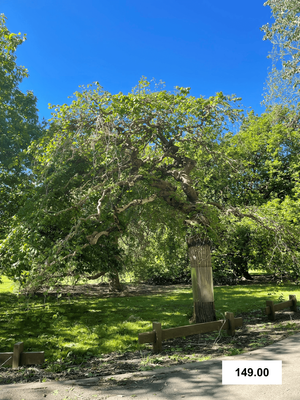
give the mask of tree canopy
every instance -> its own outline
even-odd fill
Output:
[[[101,237],[121,233],[126,227],[126,211],[132,207],[145,204],[159,198],[177,211],[191,218],[195,215],[209,227],[208,219],[214,219],[214,204],[207,204],[205,191],[200,189],[203,173],[200,168],[190,176],[197,163],[218,163],[220,156],[215,150],[219,146],[218,139],[222,137],[228,119],[233,120],[239,116],[240,111],[231,107],[233,99],[220,93],[208,99],[189,97],[189,89],[177,88],[177,94],[163,92],[145,93],[149,82],[142,78],[136,93],[111,95],[96,84],[96,89],[76,93],[76,98],[70,106],[54,107],[56,111],[47,134],[40,140],[34,140],[25,153],[35,158],[33,172],[37,175],[35,196],[29,199],[13,220],[11,233],[1,244],[3,265],[7,265],[5,273],[23,274],[46,279],[46,271],[54,278],[56,273],[69,274],[73,269],[72,258],[83,254],[86,248],[96,244]],[[195,190],[192,183],[197,176],[199,189]],[[188,218],[186,223],[193,225],[193,221]],[[11,269],[12,261],[15,268]]]
[[[253,136],[258,124],[267,125],[267,118],[262,122],[250,115],[246,121],[240,135],[235,139],[228,131],[231,123],[240,118],[241,110],[236,104],[238,99],[219,93],[207,99],[189,96],[190,89],[177,87],[175,93],[148,90],[150,83],[146,78],[141,78],[138,88],[126,95],[122,93],[113,95],[103,90],[99,84],[95,83],[94,89],[84,88],[82,92],[76,92],[72,105],[52,106],[55,110],[49,129],[41,139],[34,140],[24,153],[34,159],[32,169],[36,177],[34,193],[12,219],[10,233],[0,245],[2,273],[18,279],[26,286],[32,288],[55,283],[67,276],[78,276],[121,268],[123,250],[116,241],[128,232],[133,214],[151,204],[153,210],[150,224],[154,227],[163,219],[170,228],[175,221],[183,226],[179,234],[197,235],[215,244],[220,241],[228,223],[235,219],[248,218],[277,238],[290,234],[292,243],[296,234],[281,221],[277,222],[267,209],[259,209],[266,199],[271,201],[273,190],[290,192],[289,178],[284,171],[284,154],[279,152],[279,142],[286,144],[279,128],[272,128],[276,134],[271,145],[266,147],[265,139],[270,131],[270,127],[253,143]],[[252,168],[258,151],[263,152],[256,166],[257,172],[253,173]],[[292,145],[290,157],[295,157],[296,142]],[[270,171],[264,171],[267,164]]]

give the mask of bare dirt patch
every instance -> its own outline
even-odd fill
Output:
[[[155,294],[171,292],[177,289],[191,289],[191,284],[163,285],[151,285],[143,283],[137,284],[123,284],[123,291],[120,292],[111,288],[108,283],[97,283],[95,284],[85,284],[73,286],[70,285],[58,286],[58,290],[49,290],[48,293],[53,296],[55,296],[59,293],[65,296],[77,296],[84,295],[100,297],[104,298],[109,297],[115,297],[138,296]],[[253,280],[242,278],[238,281],[238,285],[254,285],[262,283],[272,283],[276,282],[276,278],[269,276],[265,276],[253,275]],[[39,291],[35,294],[42,296],[44,292]],[[224,285],[214,284],[215,287]]]
[[[148,295],[164,293],[171,292],[177,289],[185,288],[190,289],[192,285],[177,284],[179,285],[168,285],[130,284],[123,285],[123,291],[118,291],[111,288],[108,283],[100,283],[98,284],[84,284],[75,286],[67,285],[62,286],[58,286],[58,290],[49,290],[48,293],[51,296],[55,296],[59,293],[63,296],[78,296],[82,295],[87,296],[103,298],[114,297],[122,297],[144,295]],[[43,291],[39,291],[34,294],[38,295],[43,296]]]
[[[160,285],[152,285],[143,283],[137,284],[123,284],[123,291],[119,291],[112,289],[108,283],[98,283],[96,284],[84,284],[73,286],[70,285],[58,286],[58,290],[56,289],[48,291],[49,295],[55,296],[59,293],[65,296],[78,296],[83,295],[100,297],[104,298],[111,297],[120,297],[144,295],[150,295],[171,292],[177,289],[192,289],[190,284]],[[247,285],[269,283],[273,283],[277,280],[271,276],[258,276],[253,275],[253,280],[242,278],[238,281],[238,285]],[[44,292],[39,291],[35,294],[42,296]],[[215,287],[223,285],[214,284]]]

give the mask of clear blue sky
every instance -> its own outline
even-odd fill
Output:
[[[271,62],[267,56],[272,47],[271,43],[262,40],[263,34],[259,27],[268,22],[272,22],[270,7],[263,6],[264,0],[184,0],[152,0],[147,2],[139,0],[112,0],[108,1],[94,0],[1,0],[0,13],[4,13],[7,18],[7,27],[13,33],[27,33],[27,40],[17,50],[17,64],[26,66],[31,76],[20,85],[21,91],[32,90],[37,98],[40,117],[51,118],[51,112],[48,108],[48,104],[70,104],[68,97],[78,90],[78,86],[98,81],[103,88],[112,93],[129,93],[143,74],[149,79],[155,78],[158,83],[162,79],[166,84],[166,90],[173,90],[175,86],[191,87],[191,95],[196,96],[211,96],[220,91],[226,94],[235,94],[241,97],[245,107],[251,107],[258,115],[265,110],[260,105],[265,82]]]

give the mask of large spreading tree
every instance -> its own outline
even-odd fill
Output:
[[[36,177],[35,191],[12,221],[10,234],[1,242],[0,249],[2,271],[7,275],[19,279],[24,288],[31,290],[55,284],[66,276],[88,273],[100,273],[102,268],[113,271],[120,269],[120,257],[113,252],[118,248],[118,240],[128,227],[131,210],[146,207],[148,203],[166,206],[176,214],[176,222],[181,221],[184,226],[192,275],[194,303],[194,321],[199,322],[215,320],[211,256],[211,245],[218,240],[221,219],[231,214],[237,218],[249,218],[272,231],[275,225],[269,226],[266,218],[244,207],[238,207],[228,196],[234,176],[243,173],[238,162],[227,155],[225,135],[227,124],[239,118],[240,110],[234,107],[234,99],[221,93],[207,99],[202,97],[196,98],[189,95],[189,88],[176,88],[175,95],[163,90],[155,92],[146,89],[150,83],[145,79],[141,79],[138,89],[127,95],[105,93],[97,83],[94,90],[83,90],[70,105],[57,106],[48,132],[42,139],[33,142],[26,153],[36,159],[32,167]],[[156,212],[152,217],[158,222],[163,219],[172,227],[171,214],[166,218]],[[89,258],[102,258],[102,253],[108,264],[83,262]],[[116,257],[113,265],[108,254]],[[224,189],[224,181],[228,187]]]
[[[254,264],[265,263],[267,254],[275,266],[293,264],[294,276],[299,275],[299,164],[297,159],[299,151],[298,110],[280,107],[260,117],[251,114],[243,120],[236,98],[219,93],[207,99],[190,96],[190,89],[177,87],[175,93],[149,90],[150,82],[142,77],[137,88],[127,95],[106,93],[97,82],[94,88],[77,92],[71,105],[56,106],[47,130],[38,123],[36,99],[31,92],[23,94],[17,86],[27,74],[26,68],[16,66],[15,50],[26,38],[9,32],[5,25],[5,17],[1,14],[0,23],[0,185],[1,195],[0,218],[0,273],[20,282],[21,287],[28,292],[56,285],[68,276],[75,282],[82,278],[95,278],[108,273],[118,286],[118,274],[135,255],[127,249],[143,249],[147,240],[152,243],[152,252],[142,252],[141,262],[134,265],[140,274],[149,256],[154,272],[156,260],[166,254],[171,263],[176,261],[173,251],[184,237],[191,269],[195,323],[215,320],[211,250],[231,254],[231,259],[243,273],[248,273],[246,259],[252,259]],[[299,3],[295,0],[268,0],[276,21],[272,27],[264,26],[267,39],[280,48],[273,52],[282,62],[282,70],[273,69],[272,91],[266,102],[277,97],[283,106],[283,91],[285,82],[297,91],[299,83]],[[230,125],[241,118],[244,123],[235,137],[230,132]],[[125,250],[119,243],[126,241]],[[283,86],[276,92],[280,82]]]

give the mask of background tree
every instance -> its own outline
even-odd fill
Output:
[[[299,177],[300,170],[299,159],[299,131],[295,122],[295,113],[287,108],[282,108],[280,114],[276,109],[258,116],[251,112],[244,121],[239,132],[233,136],[227,136],[228,142],[227,154],[230,158],[235,160],[242,174],[230,176],[230,187],[224,179],[219,190],[226,192],[231,204],[238,206],[250,206],[259,209],[264,215],[273,209],[272,219],[280,219],[282,223],[289,221],[290,230],[297,225],[296,211],[298,207]],[[282,257],[277,244],[278,238],[276,232],[266,232],[250,221],[236,219],[232,218],[223,234],[224,239],[214,251],[214,257],[216,264],[220,268],[226,264],[239,276],[243,274],[246,278],[248,270],[262,267],[267,268],[278,276],[284,271],[296,278],[299,270],[299,261],[297,257],[297,245],[289,243],[292,248],[281,249],[286,255]],[[287,253],[295,255],[293,260],[287,258]],[[288,208],[294,218],[288,217]]]
[[[300,39],[300,5],[298,0],[269,0],[263,4],[270,6],[272,12],[272,16],[275,20],[272,25],[266,24],[261,28],[265,33],[263,40],[270,40],[273,45],[273,49],[269,56],[272,60],[272,68],[267,81],[267,89],[265,94],[263,103],[267,106],[272,106],[279,104],[286,106],[295,107],[299,102],[299,81]]]
[[[235,135],[227,138],[229,142],[228,151],[228,156],[236,160],[239,164],[239,169],[244,172],[233,182],[234,190],[230,190],[231,194],[234,198],[230,200],[238,205],[252,205],[259,206],[273,199],[280,199],[282,202],[287,195],[294,198],[296,194],[295,189],[298,184],[300,168],[298,155],[300,150],[300,133],[291,122],[293,118],[293,113],[287,108],[283,108],[279,116],[277,109],[258,116],[251,111],[244,121],[239,132]]]
[[[37,100],[29,90],[25,95],[19,89],[19,85],[23,78],[28,77],[28,72],[23,66],[17,66],[15,53],[18,46],[25,41],[26,35],[11,33],[6,26],[6,18],[2,13],[0,16],[0,200],[0,239],[6,236],[9,225],[10,219],[18,210],[33,188],[32,180],[33,178],[28,171],[31,161],[31,156],[24,152],[32,140],[36,140],[43,135],[43,127],[39,124],[36,104]]]

